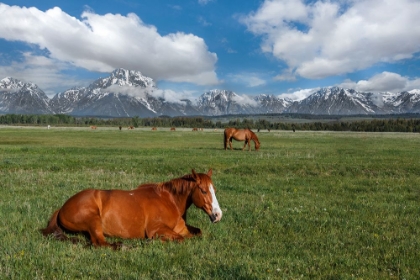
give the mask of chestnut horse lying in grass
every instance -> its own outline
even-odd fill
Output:
[[[253,140],[255,145],[255,150],[258,150],[260,147],[260,143],[256,134],[249,129],[226,128],[224,131],[224,149],[227,150],[227,146],[229,145],[231,150],[232,150],[232,139],[234,139],[238,141],[245,141],[244,145],[242,149],[243,151],[248,143],[248,150],[251,150],[250,143],[251,140]]]
[[[201,235],[201,230],[186,224],[186,211],[193,204],[207,213],[213,223],[219,222],[223,214],[218,203],[211,177],[212,173],[211,168],[206,174],[196,173],[193,169],[191,174],[162,183],[150,183],[141,185],[137,188],[129,191],[121,190],[98,190],[90,189],[81,191],[68,199],[61,208],[54,212],[46,228],[41,230],[44,236],[50,235],[60,240],[70,240],[75,243],[81,241],[76,237],[72,238],[66,237],[65,232],[80,233],[88,233],[91,243],[95,246],[109,246],[115,249],[121,246],[121,243],[109,243],[105,240],[105,236],[125,238],[159,238],[163,240],[174,240],[181,241],[185,238]]]

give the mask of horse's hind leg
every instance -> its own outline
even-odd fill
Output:
[[[59,210],[56,210],[53,214],[48,223],[47,227],[43,229],[41,229],[41,233],[45,236],[51,235],[55,238],[61,241],[65,241],[70,239],[65,235],[65,234],[62,228],[59,226],[58,221]],[[71,242],[75,243],[73,240]]]
[[[108,243],[105,238],[102,226],[101,220],[98,216],[98,218],[91,222],[88,232],[92,245],[96,247],[106,246],[110,247],[114,249],[119,249],[122,245],[122,243]]]

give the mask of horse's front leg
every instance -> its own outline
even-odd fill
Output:
[[[200,229],[192,226],[188,225],[184,219],[179,220],[179,221],[173,231],[179,234],[185,238],[190,238],[196,236],[201,236],[202,233]]]
[[[181,242],[184,240],[184,236],[176,232],[170,228],[165,225],[162,225],[155,229],[148,229],[147,232],[147,237],[150,238],[155,239],[155,238],[159,239],[163,241],[175,241]]]
[[[184,220],[185,225],[190,233],[193,235],[197,236],[201,236],[201,233],[202,235],[201,229],[197,228],[187,224],[187,212],[185,212],[183,216],[182,217],[183,221]],[[182,226],[182,221],[181,223],[181,228]]]
[[[201,230],[193,227],[187,226],[184,220],[181,218],[173,229],[164,224],[156,224],[151,228],[147,229],[147,236],[150,238],[155,238],[159,239],[163,241],[175,241],[182,242],[186,238],[190,238],[201,233]],[[189,228],[191,228],[191,233]]]
[[[186,226],[189,232],[194,236],[201,236],[202,232],[200,228],[197,228],[187,224]]]

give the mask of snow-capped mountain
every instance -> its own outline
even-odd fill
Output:
[[[402,113],[406,112],[415,113],[420,113],[420,90],[413,90],[409,91],[406,91],[402,92],[398,95],[394,96],[389,102],[389,103],[393,108],[396,113]]]
[[[64,114],[72,113],[72,111],[76,108],[78,103],[86,94],[86,88],[82,87],[84,88],[73,88],[57,94],[48,102],[50,106],[54,112],[58,112]]]
[[[54,105],[54,109],[58,112],[81,116],[83,115],[94,116],[129,117],[135,116],[146,117],[152,117],[162,115],[176,116],[185,115],[200,115],[200,114],[190,100],[179,100],[179,102],[168,102],[155,94],[158,90],[152,78],[144,76],[141,72],[122,69],[116,69],[111,73],[109,77],[98,79],[86,88],[68,90],[62,93],[57,94],[51,101],[55,100]]]
[[[77,116],[138,117],[153,117],[162,115],[175,116],[202,115],[213,116],[218,115],[284,113],[292,113],[328,115],[383,114],[410,113],[420,113],[420,90],[414,90],[395,94],[391,93],[379,93],[359,92],[352,89],[345,89],[337,87],[323,88],[304,99],[299,101],[263,94],[252,96],[239,95],[232,91],[215,89],[206,92],[195,100],[184,99],[170,102],[164,99],[162,93],[151,78],[144,76],[141,72],[122,69],[115,69],[108,77],[98,79],[87,87],[73,88],[57,94],[51,100],[34,83],[27,83],[11,78],[6,78],[0,81],[0,114],[10,113],[21,114],[69,114]]]
[[[322,115],[354,115],[359,114],[363,115],[374,114],[387,114],[410,113],[420,113],[420,90],[415,90],[408,92],[402,92],[397,94],[387,93],[371,93],[359,92],[352,89],[345,89],[336,87],[330,88],[323,88],[304,99],[293,103],[284,111],[290,113],[296,113]]]
[[[249,100],[241,100],[239,95],[231,91],[225,90],[212,90],[207,92],[200,96],[197,103],[197,107],[200,112],[205,115],[215,115],[238,114],[242,114],[246,111],[252,111],[253,107]]]
[[[273,95],[271,95],[261,94],[253,98],[259,105],[260,109],[262,112],[260,113],[281,113],[285,111],[293,102],[294,101],[288,98],[280,98]]]
[[[32,83],[25,83],[16,79],[9,77],[0,80],[0,113],[25,114],[29,112],[33,114],[52,114],[53,112],[48,103],[49,99],[45,93],[36,85]]]
[[[76,115],[104,116],[123,117],[135,116],[137,114],[143,117],[155,116],[156,112],[149,105],[147,101],[148,91],[153,91],[155,84],[153,79],[142,75],[141,72],[122,69],[116,69],[106,78],[101,78],[95,81],[90,85],[82,90],[78,100],[73,103],[73,107],[70,111],[71,114]],[[69,96],[74,98],[74,94]]]
[[[232,91],[216,89],[206,92],[198,98],[197,106],[202,115],[215,115],[238,114],[253,114],[276,113],[281,113],[291,104],[290,100],[279,98],[272,95],[267,95],[263,94],[253,97],[243,96],[239,95]]]
[[[363,114],[374,114],[375,112],[370,101],[368,101],[365,95],[353,90],[349,90],[336,87],[324,88],[314,93],[305,99],[299,102],[295,102],[286,110],[291,113],[315,114],[336,115]]]

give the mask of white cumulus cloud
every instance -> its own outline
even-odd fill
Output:
[[[253,99],[252,97],[245,95],[237,95],[232,97],[232,100],[241,105],[246,105],[250,106],[255,107],[259,106],[258,102]]]
[[[185,103],[180,99],[188,99],[192,100],[193,96],[188,93],[184,92],[179,92],[171,90],[166,90],[160,89],[153,87],[148,87],[144,88],[142,87],[122,86],[116,85],[112,85],[100,91],[105,92],[109,92],[132,96],[138,98],[145,98],[149,95],[158,98],[163,98],[166,102],[175,103]]]
[[[408,91],[414,89],[418,89],[420,85],[420,78],[416,78],[412,79],[402,76],[399,74],[385,71],[379,74],[373,76],[367,80],[360,80],[356,82],[355,81],[347,80],[342,83],[338,86],[345,88],[350,88],[354,89],[358,91],[367,92],[391,92],[395,93],[404,91]]]
[[[280,98],[286,98],[290,99],[294,101],[300,101],[306,98],[320,89],[321,88],[312,88],[308,89],[301,89],[289,92],[290,93],[283,93],[278,96]]]
[[[228,76],[229,80],[233,82],[245,85],[250,88],[255,87],[261,86],[266,84],[266,81],[262,78],[260,77],[261,75],[257,73],[247,73],[241,72],[243,73],[229,74]]]
[[[50,9],[45,12],[33,7],[29,8],[8,5],[0,3],[0,38],[11,41],[20,41],[36,45],[43,49],[48,50],[50,58],[92,71],[109,72],[120,67],[132,70],[138,70],[155,79],[182,82],[189,82],[200,85],[213,85],[219,83],[215,70],[217,55],[209,51],[204,40],[197,36],[180,32],[164,35],[160,35],[156,27],[146,24],[136,15],[132,13],[127,15],[113,14],[98,15],[91,11],[83,12],[80,19],[70,16],[57,7]]]
[[[51,97],[59,91],[63,91],[76,86],[83,86],[90,81],[88,80],[82,80],[72,77],[71,74],[62,74],[59,72],[67,70],[72,66],[63,62],[43,56],[33,54],[29,52],[23,52],[21,61],[16,61],[8,65],[3,65],[0,69],[0,77],[12,77],[23,81],[36,83],[47,95]]]
[[[257,11],[251,13],[241,18],[241,22],[245,24],[250,32],[262,37],[261,50],[271,54],[287,64],[291,72],[302,77],[313,79],[348,73],[367,68],[382,62],[394,62],[412,57],[420,51],[420,4],[418,0],[351,0],[329,1],[279,0],[265,0]]]

